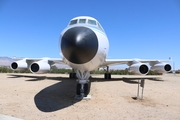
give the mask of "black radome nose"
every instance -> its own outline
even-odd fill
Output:
[[[61,44],[61,50],[65,58],[69,61],[76,64],[82,64],[88,62],[93,59],[97,52],[98,48],[98,39],[96,35],[91,29],[84,27],[73,27],[66,31],[62,37]]]

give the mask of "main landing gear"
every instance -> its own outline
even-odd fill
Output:
[[[109,73],[109,66],[107,66],[107,69],[105,75],[104,73],[104,78],[107,79],[111,79],[111,73]]]
[[[71,70],[73,71],[69,74],[69,78],[76,78],[76,74],[74,69]]]
[[[90,91],[91,83],[89,80],[90,74],[88,71],[83,71],[77,70],[76,72],[76,76],[78,79],[77,78],[78,85],[77,83],[76,94],[78,94],[74,97],[77,99],[90,99],[90,97],[92,96],[88,95]]]

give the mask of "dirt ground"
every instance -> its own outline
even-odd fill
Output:
[[[67,120],[71,119],[76,120],[118,120],[116,119],[124,120],[128,119],[139,120],[143,119],[150,120],[158,119],[159,120],[180,120],[180,75],[164,75],[157,79],[146,79],[145,82],[144,95],[143,100],[138,99],[138,100],[133,99],[137,94],[137,90],[138,86],[136,78],[140,76],[128,76],[112,75],[113,79],[109,80],[104,80],[102,75],[92,75],[91,82],[91,90],[90,95],[93,97],[89,100],[78,100],[74,99],[76,92],[76,81],[73,79],[69,79],[68,75],[58,74],[43,74],[39,75],[33,74],[5,74],[1,73],[0,76],[0,114],[7,115],[27,120],[38,120],[42,119],[55,120]]]

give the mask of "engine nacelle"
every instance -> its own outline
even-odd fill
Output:
[[[11,63],[10,68],[13,70],[27,70],[28,69],[28,65],[25,60],[18,60],[20,61],[15,61]]]
[[[159,73],[163,73],[170,72],[172,68],[170,64],[163,63],[160,63],[156,64],[153,66],[151,68],[152,71],[155,71]]]
[[[137,75],[144,75],[148,74],[149,70],[148,66],[146,64],[140,63],[135,63],[137,64],[133,64],[129,67],[129,71]]]
[[[39,74],[44,73],[48,73],[50,71],[51,67],[48,63],[43,61],[38,61],[40,62],[35,62],[30,65],[30,71],[33,73],[38,73]]]

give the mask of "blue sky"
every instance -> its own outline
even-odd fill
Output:
[[[59,48],[58,44],[61,31],[66,27],[70,19],[77,16],[85,15],[94,17],[99,21],[105,30],[110,42],[110,48],[108,58],[113,58],[126,59],[130,58],[151,59],[167,59],[171,56],[175,63],[176,69],[180,69],[180,53],[179,55],[180,47],[180,0],[70,0],[6,0],[0,0],[0,56],[17,57],[27,57],[31,58],[40,57],[46,57],[59,58]]]

